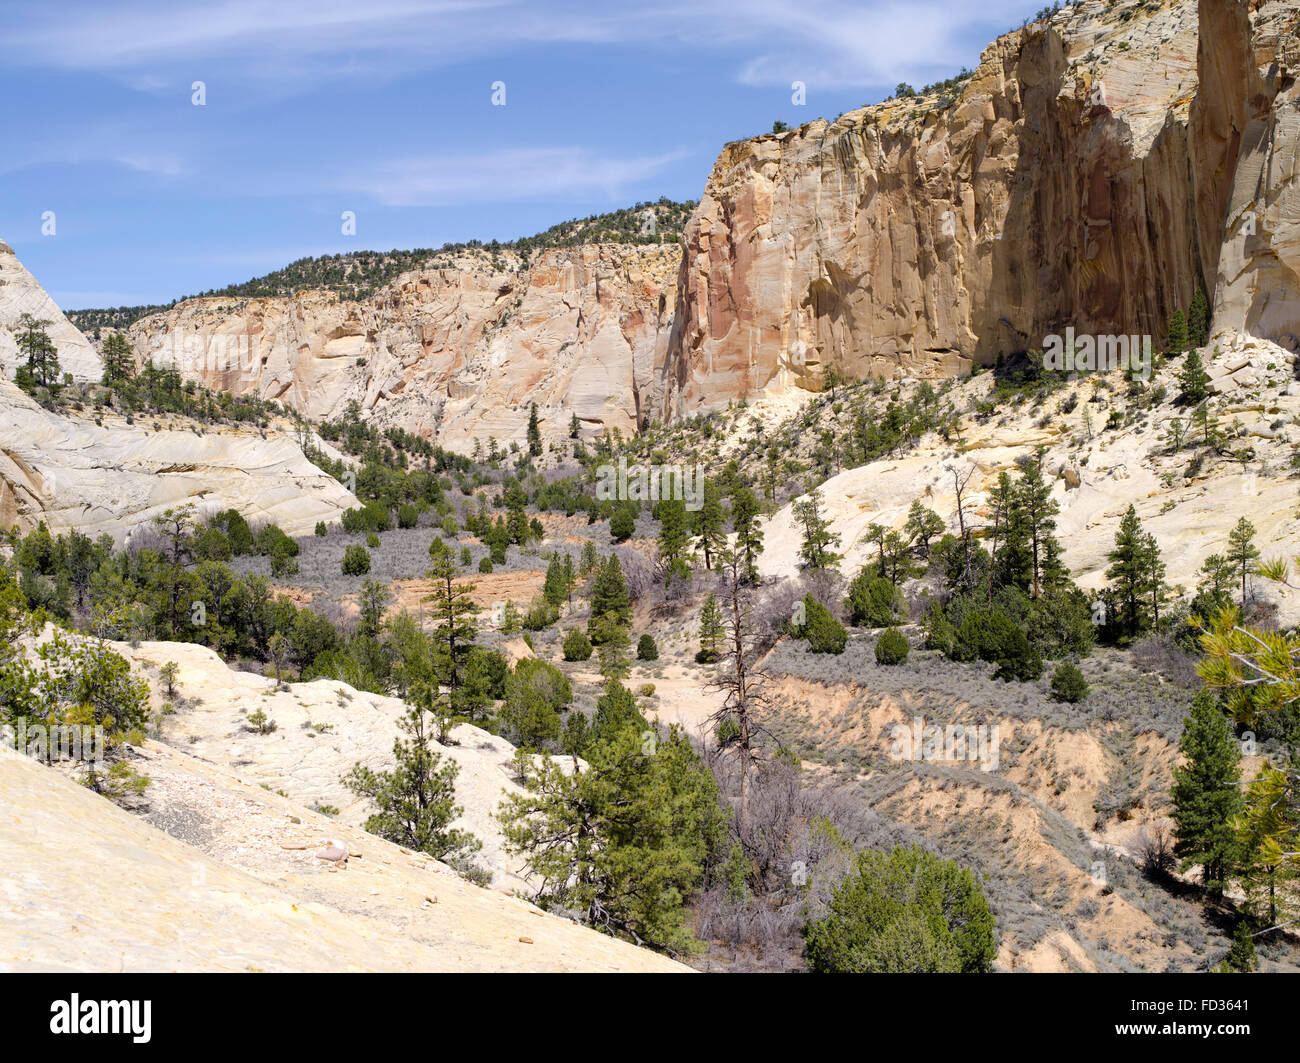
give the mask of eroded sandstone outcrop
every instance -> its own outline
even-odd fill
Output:
[[[51,298],[22,264],[8,245],[0,240],[0,375],[11,377],[22,360],[15,339],[23,315],[28,313],[34,320],[47,322],[46,331],[56,348],[62,373],[71,373],[76,380],[99,380],[102,373],[102,363],[99,354],[85,336],[69,322]]]
[[[169,508],[193,503],[202,514],[234,507],[252,522],[275,521],[290,535],[310,534],[317,521],[332,522],[357,501],[340,483],[309,462],[298,444],[286,434],[243,427],[213,427],[168,417],[166,425],[131,423],[121,417],[54,413],[41,407],[9,381],[0,379],[0,528],[19,527],[26,531],[42,521],[56,533],[75,528],[93,538],[107,532],[120,542],[133,529]]]
[[[648,409],[650,386],[658,377],[667,343],[679,250],[672,246],[600,245],[548,250],[524,266],[511,251],[501,254],[498,269],[484,252],[457,255],[451,268],[415,270],[359,302],[315,290],[280,299],[195,298],[135,323],[129,334],[140,357],[180,366],[185,375],[212,387],[281,401],[314,418],[340,417],[355,400],[363,416],[381,425],[398,425],[461,451],[472,450],[473,440],[523,441],[530,403],[537,402],[544,434],[566,437],[574,414],[588,431],[634,430]]]

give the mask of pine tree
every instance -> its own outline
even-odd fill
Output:
[[[434,557],[432,567],[425,572],[433,586],[431,593],[422,599],[432,604],[436,625],[433,637],[446,652],[446,681],[454,696],[462,683],[462,666],[477,632],[477,626],[474,619],[480,610],[471,597],[474,587],[473,583],[456,583],[457,569],[451,549],[443,549]]]
[[[625,626],[631,622],[631,602],[621,565],[616,555],[612,555],[597,565],[595,577],[592,584],[590,614],[593,621],[608,616],[613,616],[616,623]],[[592,642],[598,642],[598,637],[593,637]],[[589,635],[593,635],[589,623]]]
[[[391,600],[391,595],[386,586],[374,579],[365,579],[358,601],[360,612],[359,630],[363,635],[373,638],[378,636],[386,609]]]
[[[1105,575],[1110,582],[1109,591],[1120,605],[1119,616],[1115,618],[1129,638],[1134,638],[1158,619],[1159,606],[1165,591],[1163,576],[1165,569],[1156,540],[1142,529],[1135,507],[1131,504],[1123,517],[1115,538],[1115,546],[1108,556],[1110,563]]]
[[[407,739],[399,737],[394,744],[395,769],[390,772],[376,772],[358,763],[341,781],[357,796],[368,798],[379,810],[364,823],[368,832],[440,860],[462,860],[482,847],[473,835],[450,826],[464,811],[455,802],[455,780],[460,768],[454,760],[443,764],[442,755],[432,750],[433,739],[427,728],[424,709],[412,706],[399,724]]]
[[[581,423],[575,411],[572,415],[569,427],[569,437],[575,440],[579,439],[581,435]]]
[[[711,571],[719,550],[726,545],[725,515],[717,489],[712,483],[706,483],[703,504],[695,518],[695,533],[698,539],[699,549],[703,555],[706,569]]]
[[[637,504],[632,502],[617,502],[610,518],[610,534],[613,541],[622,542],[629,538],[634,534],[636,526]]]
[[[507,509],[506,524],[511,542],[522,545],[526,544],[532,536],[526,511],[528,500],[527,492],[518,481],[512,478],[507,482],[503,495],[503,501]]]
[[[576,585],[576,576],[572,556],[569,554],[565,554],[562,561],[561,576],[565,598],[571,606],[573,591]]]
[[[1213,415],[1208,398],[1199,404],[1192,413],[1191,417],[1199,429],[1202,439],[1202,444],[1208,447],[1218,447],[1221,441],[1221,434],[1219,430],[1219,422]]]
[[[105,340],[103,346],[103,383],[111,386],[134,376],[134,354],[130,343],[122,333],[113,332]]]
[[[1162,558],[1158,542],[1151,533],[1146,533],[1142,539],[1141,558],[1147,593],[1150,599],[1152,627],[1159,627],[1161,605],[1165,602],[1169,589],[1164,579],[1167,567]]]
[[[1209,376],[1197,351],[1193,349],[1187,356],[1178,376],[1179,390],[1178,401],[1183,404],[1194,406],[1205,401],[1208,395]]]
[[[1193,296],[1190,307],[1187,324],[1188,340],[1191,347],[1196,348],[1202,347],[1207,343],[1210,323],[1210,315],[1206,295],[1199,285]]]
[[[529,881],[538,883],[534,899],[540,907],[573,913],[588,926],[639,944],[676,952],[693,947],[684,901],[700,887],[708,857],[718,848],[726,827],[714,779],[679,728],[659,736],[638,710],[629,691],[612,681],[598,704],[596,718],[584,741],[585,770],[569,771],[545,756],[538,765],[529,758],[518,761],[525,792],[507,797],[498,813],[509,852],[523,856]]]
[[[706,596],[702,607],[699,634],[699,650],[695,659],[701,663],[715,663],[718,659],[720,646],[724,637],[722,613],[714,594],[710,593]]]
[[[873,545],[876,549],[876,557],[875,574],[881,578],[887,578],[886,545],[886,538],[888,530],[884,525],[876,522],[871,522],[862,534],[861,541]]]
[[[553,557],[548,564],[542,594],[546,601],[553,606],[557,606],[563,603],[566,597],[567,589],[563,563],[558,557]]]
[[[1023,514],[1025,532],[1028,537],[1031,556],[1031,597],[1038,598],[1042,589],[1043,560],[1056,527],[1055,517],[1059,512],[1059,504],[1051,497],[1051,487],[1044,478],[1042,466],[1043,454],[1040,449],[1034,460],[1025,466],[1015,492],[1018,507]]]
[[[25,377],[43,388],[58,383],[60,372],[57,349],[46,331],[49,321],[35,318],[24,312],[19,319],[19,332],[16,342],[19,352],[26,357]]]
[[[1167,353],[1173,356],[1184,354],[1188,348],[1188,333],[1186,319],[1181,309],[1175,309],[1169,319],[1169,331],[1167,345]]]
[[[1008,474],[1004,470],[989,493],[987,507],[993,517],[989,531],[990,547],[990,561],[986,591],[986,601],[991,602],[995,576],[1000,584],[1014,583],[1014,574],[1023,568],[1021,544],[1012,544],[1010,551],[1005,554],[999,547],[1005,547],[1012,528],[1013,513],[1017,505],[1014,487]]]
[[[687,517],[684,502],[674,499],[660,501],[658,506],[660,523],[660,529],[658,539],[659,561],[662,568],[665,586],[688,580],[691,574],[690,566],[686,559],[690,541],[687,525]]]
[[[740,554],[742,578],[745,583],[754,583],[758,581],[757,558],[763,551],[763,532],[759,523],[760,509],[758,499],[749,488],[738,488],[732,496],[732,526],[736,536],[735,549]]]
[[[1233,943],[1227,955],[1222,962],[1220,969],[1221,973],[1252,973],[1256,968],[1258,963],[1256,951],[1248,921],[1244,919],[1238,921],[1233,934]]]
[[[830,524],[821,513],[822,497],[819,489],[815,489],[806,499],[794,504],[793,515],[796,522],[802,526],[803,534],[800,555],[806,567],[817,570],[828,568],[841,558],[834,550],[840,543],[839,535],[830,530]]]
[[[543,450],[540,432],[537,403],[530,403],[530,409],[527,430],[527,440],[529,453],[535,457],[541,455]]]
[[[1162,436],[1162,440],[1168,447],[1170,451],[1176,453],[1182,449],[1187,434],[1187,424],[1179,417],[1170,418],[1166,429]]]
[[[1175,853],[1182,861],[1183,869],[1200,863],[1206,887],[1216,893],[1221,893],[1238,859],[1239,847],[1232,819],[1242,810],[1242,795],[1239,787],[1240,751],[1231,729],[1211,690],[1203,688],[1195,697],[1179,746],[1185,762],[1175,768],[1171,793],[1176,840]]]
[[[708,719],[716,731],[724,725],[733,730],[734,736],[725,746],[738,761],[739,799],[736,814],[736,833],[743,843],[746,837],[747,783],[749,770],[757,758],[756,744],[761,735],[770,734],[765,723],[765,715],[770,706],[767,677],[756,667],[762,651],[757,637],[747,589],[744,584],[744,563],[740,551],[727,548],[721,558],[725,584],[723,649],[717,676],[712,686],[724,694],[722,704]]]
[[[1295,903],[1292,884],[1300,872],[1300,862],[1295,855],[1300,834],[1300,809],[1290,797],[1291,781],[1286,773],[1266,763],[1246,790],[1244,813],[1237,820],[1238,839],[1242,852],[1240,879],[1249,910],[1272,926],[1279,924],[1279,908],[1284,902],[1289,909]]]
[[[1243,516],[1230,532],[1228,549],[1225,557],[1240,580],[1241,596],[1243,608],[1247,601],[1248,576],[1257,572],[1256,562],[1261,553],[1254,544],[1255,527]]]
[[[929,558],[932,540],[943,534],[945,527],[943,520],[932,510],[926,507],[917,498],[911,505],[903,531],[910,543],[914,544],[922,558]]]

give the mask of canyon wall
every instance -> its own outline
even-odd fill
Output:
[[[601,245],[547,250],[525,266],[509,251],[494,263],[486,252],[461,253],[447,268],[413,271],[358,302],[315,290],[282,299],[195,298],[137,322],[128,332],[140,358],[176,366],[208,386],[280,401],[314,418],[340,418],[355,401],[363,417],[381,425],[399,425],[455,449],[470,451],[474,440],[523,441],[530,403],[537,402],[543,433],[566,438],[574,414],[589,434],[613,427],[628,433],[646,416],[666,351],[679,252],[674,245]]]
[[[27,532],[42,521],[56,534],[76,529],[94,538],[107,532],[120,544],[132,530],[171,508],[192,504],[203,515],[234,507],[253,523],[275,521],[290,535],[309,535],[318,521],[333,522],[358,501],[339,482],[311,464],[288,433],[243,427],[203,426],[171,415],[136,423],[118,415],[50,411],[40,406],[8,380],[0,379],[0,530],[16,526]]]
[[[318,521],[332,522],[358,501],[337,482],[310,463],[296,441],[283,429],[204,425],[172,415],[123,416],[109,407],[85,409],[80,402],[47,409],[7,379],[21,359],[15,341],[24,312],[43,322],[57,349],[62,371],[81,381],[99,381],[103,370],[98,352],[72,324],[6,245],[0,243],[0,530],[16,526],[27,532],[42,521],[56,533],[75,528],[93,537],[106,532],[120,543],[133,529],[170,508],[192,503],[204,513],[235,507],[252,521],[275,521],[292,535],[310,534]]]
[[[940,376],[1041,344],[1043,336],[1070,322],[1080,332],[1159,332],[1172,305],[1186,304],[1200,276],[1187,157],[1186,113],[1196,88],[1197,21],[1194,5],[1184,3],[1122,22],[1100,4],[1084,4],[995,41],[954,99],[895,100],[785,133],[729,145],[717,162],[688,231],[679,287],[680,310],[666,367],[666,402],[676,414],[779,380],[815,383],[826,368],[851,376]]]
[[[1216,275],[1215,325],[1271,339],[1293,351],[1300,350],[1300,86],[1300,5],[1291,0],[1201,0],[1201,89],[1193,106],[1193,131],[1199,148],[1198,161],[1213,183],[1214,196],[1207,195],[1200,203],[1202,229],[1220,233],[1220,243],[1205,242],[1215,256],[1205,264]]]
[[[994,41],[970,78],[949,94],[896,100],[724,147],[679,247],[588,246],[548,251],[527,264],[467,251],[442,269],[417,270],[356,303],[317,291],[282,299],[193,299],[137,323],[130,334],[142,356],[168,350],[188,375],[214,386],[283,401],[314,417],[340,417],[354,400],[367,420],[409,428],[454,449],[471,450],[474,439],[523,440],[529,402],[538,402],[544,435],[563,438],[575,413],[588,434],[673,418],[767,392],[821,387],[828,369],[850,377],[946,377],[1043,344],[1053,332],[1165,336],[1170,314],[1202,288],[1214,299],[1217,325],[1300,349],[1300,116],[1294,72],[1300,52],[1297,0],[1188,0],[1110,4],[1088,0]]]

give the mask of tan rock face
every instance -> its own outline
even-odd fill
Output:
[[[587,429],[633,429],[648,410],[650,384],[656,379],[666,350],[678,256],[676,247],[603,245],[547,251],[523,269],[512,256],[502,256],[508,269],[494,269],[488,256],[461,255],[451,268],[412,272],[359,303],[317,291],[282,299],[196,298],[136,323],[129,334],[140,356],[178,365],[187,376],[212,387],[282,401],[313,417],[340,417],[354,400],[366,418],[382,425],[397,424],[455,449],[471,450],[474,439],[524,440],[530,402],[537,402],[544,435],[565,437],[575,413]]]
[[[1218,255],[1209,263],[1219,278],[1215,298],[1216,325],[1272,339],[1292,350],[1300,350],[1300,89],[1295,81],[1300,68],[1300,11],[1295,3],[1278,0],[1250,3],[1239,0],[1205,0],[1201,6],[1201,87],[1193,112],[1202,168],[1214,176],[1216,194],[1201,201],[1203,230],[1222,224],[1221,243],[1206,245]]]
[[[848,376],[946,377],[1064,333],[1164,337],[1172,310],[1188,307],[1197,286],[1213,294],[1217,325],[1300,349],[1300,107],[1294,71],[1300,62],[1300,7],[1295,0],[1170,0],[1150,10],[1088,2],[994,41],[956,97],[887,103],[724,147],[679,248],[580,247],[547,252],[526,268],[507,255],[501,269],[483,252],[467,252],[442,269],[413,272],[360,303],[318,293],[273,300],[196,299],[136,324],[131,333],[139,350],[170,354],[195,378],[213,386],[282,400],[313,416],[340,416],[354,399],[367,419],[408,428],[463,451],[476,439],[521,440],[530,401],[538,402],[545,434],[563,437],[573,413],[591,430],[670,419],[735,399],[820,387],[828,368]]]
[[[894,101],[784,134],[729,145],[718,160],[686,235],[675,324],[661,394],[672,416],[772,387],[817,386],[826,367],[851,376],[941,376],[1013,351],[1042,347],[1044,337],[1071,325],[1080,333],[1164,336],[1172,309],[1187,307],[1197,284],[1217,293],[1218,322],[1295,348],[1300,306],[1295,82],[1297,7],[1293,0],[1257,3],[1183,0],[1123,20],[1093,2],[995,41],[952,106]],[[1247,242],[1234,219],[1253,204],[1259,220]]]

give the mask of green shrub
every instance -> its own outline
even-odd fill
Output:
[[[741,733],[739,724],[734,718],[727,716],[719,720],[715,730],[715,735],[717,743],[720,747],[724,747],[734,742],[739,738]]]
[[[397,522],[399,527],[405,529],[414,528],[418,520],[418,513],[415,507],[409,504],[401,504],[398,509]]]
[[[613,540],[620,543],[631,537],[635,530],[636,508],[625,504],[617,507],[610,519],[610,533]]]
[[[572,688],[566,676],[554,665],[536,658],[520,659],[505,685],[505,702],[500,713],[507,737],[514,744],[538,748],[555,743],[560,736],[562,724],[559,710],[572,701]]]
[[[1030,681],[1040,678],[1043,668],[1041,656],[1030,644],[1023,630],[1006,615],[995,609],[986,611],[971,611],[962,622],[952,656],[959,660],[979,659],[997,664],[995,679]]]
[[[804,623],[795,627],[796,636],[807,640],[812,652],[838,654],[843,652],[847,639],[847,631],[832,615],[826,607],[810,594],[806,594],[803,600],[805,610]]]
[[[925,637],[923,645],[927,649],[937,650],[949,657],[953,656],[957,640],[957,632],[942,607],[937,603],[932,605],[926,616],[923,626]]]
[[[1052,698],[1057,701],[1073,704],[1083,700],[1089,694],[1090,686],[1080,669],[1070,662],[1061,662],[1053,673],[1050,686]]]
[[[636,655],[638,660],[647,661],[654,661],[658,659],[659,654],[656,642],[652,636],[647,633],[642,635],[638,641]]]
[[[543,630],[558,620],[559,608],[547,601],[543,595],[538,594],[532,600],[522,619],[522,626],[529,631]]]
[[[478,567],[479,572],[485,574],[489,574],[493,572],[493,563],[491,557],[485,556],[480,561]]]
[[[826,916],[809,922],[804,929],[809,965],[816,972],[890,973],[923,972],[977,973],[990,971],[996,952],[995,921],[982,892],[970,871],[921,849],[897,847],[890,853],[867,851],[857,855],[853,870],[833,892]]]
[[[371,560],[369,552],[365,547],[358,544],[353,544],[346,547],[341,563],[342,574],[353,576],[364,575],[370,571]]]
[[[315,527],[315,535],[318,537],[325,537],[328,533],[327,527],[324,521],[318,521]]]
[[[563,641],[562,648],[564,660],[569,661],[584,661],[591,658],[593,651],[593,646],[584,632],[576,628],[568,632]]]
[[[381,541],[378,535],[374,533],[367,534],[366,544],[369,549],[378,549],[381,545]]]
[[[888,580],[865,569],[851,582],[845,603],[850,623],[856,626],[884,627],[895,621],[895,607],[896,587]]]
[[[875,654],[877,662],[882,665],[896,665],[905,662],[911,649],[909,643],[905,636],[895,628],[889,628],[880,635],[875,646]]]

